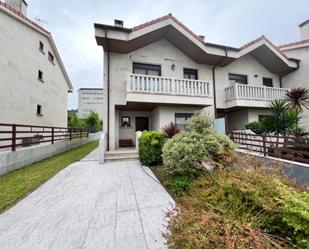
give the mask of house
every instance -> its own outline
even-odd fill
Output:
[[[293,72],[287,75],[283,79],[283,87],[291,88],[296,87],[304,87],[309,89],[309,18],[308,20],[299,25],[300,40],[292,43],[282,45],[277,47],[287,56],[295,58],[300,60],[299,68]],[[302,124],[306,129],[309,133],[309,110],[305,110],[302,114]]]
[[[96,43],[104,49],[104,104],[103,119],[109,121],[104,123],[104,130],[107,135],[108,150],[114,150],[118,148],[122,141],[132,140],[134,144],[136,131],[149,130],[161,130],[167,123],[174,122],[181,128],[186,119],[196,112],[207,112],[216,117],[226,131],[241,129],[249,122],[257,120],[269,113],[268,104],[272,99],[284,99],[288,89],[283,87],[282,80],[299,67],[299,60],[289,58],[264,36],[258,38],[239,48],[210,43],[202,36],[197,35],[170,14],[132,28],[124,28],[122,20],[115,20],[114,25],[94,24]]]
[[[72,92],[73,88],[51,34],[46,30],[26,17],[27,7],[27,3],[23,0],[7,0],[4,2],[0,0],[0,83],[1,87],[0,96],[0,123],[6,123],[66,127],[67,125],[67,106],[68,92]]]
[[[78,116],[81,118],[87,118],[91,111],[99,114],[100,119],[102,119],[103,115],[103,88],[80,88],[78,91]]]

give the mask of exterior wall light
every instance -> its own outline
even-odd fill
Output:
[[[171,68],[174,72],[175,68],[175,64],[173,63],[171,67]]]

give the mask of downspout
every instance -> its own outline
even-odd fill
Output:
[[[280,88],[282,88],[282,78],[287,75],[299,69],[299,61],[297,61],[297,67],[292,70],[287,72],[280,75],[279,80]]]
[[[213,86],[213,90],[214,102],[214,110],[215,118],[217,118],[217,110],[216,93],[216,83],[215,70],[218,65],[219,65],[227,58],[228,52],[227,48],[225,46],[225,55],[220,62],[214,65],[212,69]]]
[[[110,118],[110,54],[108,40],[107,34],[107,30],[105,27],[106,48],[107,46],[107,137],[107,150],[109,150],[110,138],[109,140],[110,132],[110,126],[109,122]]]

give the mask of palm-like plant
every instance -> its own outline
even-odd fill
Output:
[[[301,112],[303,109],[304,108],[309,110],[309,89],[304,88],[300,87],[296,87],[298,88],[292,88],[292,89],[288,91],[287,96],[286,95],[287,99],[288,106]]]
[[[266,130],[266,132],[273,132],[277,135],[282,134],[280,135],[285,135],[289,133],[289,131],[293,128],[298,127],[298,125],[300,118],[298,109],[292,109],[288,108],[288,104],[284,101],[282,100],[274,100],[269,106],[273,115],[265,118],[262,122]]]

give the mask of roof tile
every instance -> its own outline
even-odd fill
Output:
[[[149,26],[160,22],[170,18],[171,19],[177,23],[180,26],[188,32],[197,39],[202,42],[204,42],[203,39],[196,34],[171,14],[169,14],[164,16],[163,16],[144,23],[140,25],[136,26],[132,28],[132,31],[137,31],[141,29],[145,28]]]

